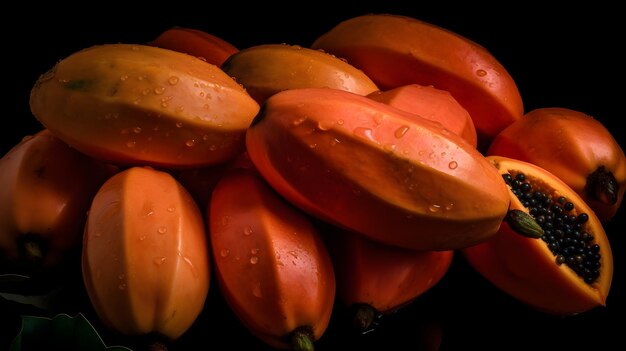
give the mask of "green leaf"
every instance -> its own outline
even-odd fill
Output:
[[[80,313],[73,317],[66,314],[58,314],[53,318],[49,318],[33,316],[22,316],[22,328],[11,344],[10,351],[23,351],[47,349],[80,350],[109,351],[131,351],[130,349],[122,346],[117,346],[107,347],[97,332],[88,320]]]

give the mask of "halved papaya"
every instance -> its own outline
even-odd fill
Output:
[[[511,206],[507,220],[502,225],[496,236],[481,244],[461,250],[469,263],[488,280],[508,294],[533,307],[546,312],[561,315],[569,315],[587,311],[595,307],[604,305],[610,288],[613,272],[613,264],[611,248],[601,223],[589,206],[568,186],[554,175],[539,167],[526,162],[498,156],[488,156],[488,160],[498,169],[510,189]]]

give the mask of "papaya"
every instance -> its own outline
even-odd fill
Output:
[[[435,88],[431,86],[423,86],[416,84],[411,84],[384,91],[376,91],[366,96],[374,100],[385,103],[391,106],[417,115],[423,118],[437,122],[452,132],[460,136],[471,145],[477,147],[477,134],[472,120],[469,114],[452,96],[449,92]]]
[[[361,95],[366,95],[379,89],[371,79],[358,69],[346,62],[334,56],[321,51],[295,45],[275,44],[266,44],[251,47],[240,51],[232,56],[222,65],[222,69],[243,85],[251,96],[260,104],[270,96],[280,91],[289,89],[321,87],[333,88],[352,92]]]
[[[335,297],[335,279],[332,264],[327,250],[319,234],[307,216],[291,206],[275,193],[256,171],[240,168],[224,176],[214,189],[208,213],[210,238],[216,276],[223,296],[241,322],[258,338],[274,348],[286,349],[291,347],[296,350],[312,350],[314,342],[322,336],[328,326]]]
[[[91,302],[98,316],[107,327],[120,334],[141,336],[156,335],[170,341],[176,340],[188,330],[203,309],[209,288],[210,274],[210,263],[205,229],[202,214],[187,191],[170,174],[149,168],[132,167],[115,175],[105,182],[93,199],[84,233],[82,265],[84,284]]]
[[[342,304],[349,307],[353,310],[352,322],[354,327],[361,332],[367,331],[372,325],[378,315],[387,315],[394,312],[413,301],[440,281],[447,271],[452,261],[454,251],[418,251],[385,245],[369,240],[359,234],[335,228],[327,236],[328,245],[333,263],[337,282],[337,295]]]
[[[556,176],[544,169],[526,162],[500,156],[487,156],[488,160],[498,169],[510,190],[511,205],[507,219],[502,225],[496,236],[483,243],[463,249],[462,253],[473,268],[500,289],[522,302],[543,312],[559,315],[571,315],[584,312],[598,306],[604,306],[610,289],[613,272],[613,262],[611,248],[600,220],[580,196]]]
[[[246,136],[247,151],[256,168],[272,187],[294,205],[314,216],[337,226],[360,233],[375,241],[416,250],[450,250],[469,246],[488,239],[496,233],[508,209],[510,200],[507,189],[496,169],[474,148],[461,138],[438,124],[353,93],[334,89],[310,88],[289,90],[278,93],[268,99],[248,130]]]
[[[370,14],[347,19],[316,39],[311,48],[321,49],[346,59],[353,65],[362,70],[383,90],[390,89],[409,84],[432,85],[436,88],[448,91],[470,113],[478,134],[479,146],[484,149],[498,132],[521,117],[524,111],[522,99],[514,80],[502,64],[485,48],[461,35],[435,25],[411,17],[386,14]]]
[[[0,182],[2,186],[0,190],[0,267],[10,267],[14,270],[8,273],[18,272],[30,275],[53,273],[70,263],[68,259],[73,253],[80,254],[83,230],[91,200],[103,183],[116,172],[117,168],[102,163],[80,153],[52,135],[48,130],[43,130],[32,136],[27,136],[0,159]]]
[[[191,28],[173,27],[163,32],[156,38],[152,41],[148,43],[150,45],[180,52],[195,56],[209,63],[220,67],[227,58],[239,51],[234,45],[221,38],[203,31]]]
[[[122,165],[145,165],[180,168],[194,168],[226,162],[243,151],[245,130],[259,109],[258,105],[239,84],[217,67],[190,55],[150,46],[125,44],[105,44],[81,50],[62,60],[38,79],[31,92],[30,101],[31,110],[37,119],[49,129],[51,133],[78,150],[95,158]]]
[[[605,224],[614,216],[622,202],[626,188],[626,158],[622,149],[614,137],[601,122],[582,112],[565,108],[539,108],[528,112],[525,116],[502,131],[492,142],[487,152],[490,155],[498,155],[521,160],[540,166],[557,176],[576,192],[594,211]]]

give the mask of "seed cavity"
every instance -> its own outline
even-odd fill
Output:
[[[594,236],[589,231],[587,224],[589,218],[588,214],[576,211],[575,204],[563,196],[552,195],[552,191],[539,181],[534,181],[521,172],[517,173],[502,174],[505,182],[520,201],[528,210],[527,216],[533,219],[544,232],[539,237],[548,247],[555,257],[555,264],[560,265],[565,264],[570,268],[588,284],[594,283],[598,278],[600,274],[601,263],[600,246],[594,242]],[[515,225],[524,222],[522,231],[529,232],[533,235],[538,235],[536,228],[529,230],[533,225],[522,215],[516,220],[511,218],[519,214],[510,215],[514,210],[508,214],[507,223]]]

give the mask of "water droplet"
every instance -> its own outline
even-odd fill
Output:
[[[359,127],[358,127],[353,130],[353,134],[356,136],[369,141],[378,142],[374,139],[373,135],[373,132],[371,128]]]
[[[118,276],[118,280],[119,279],[121,280],[125,278],[125,274],[119,274]]]
[[[340,119],[338,120],[337,121],[338,126],[339,125],[343,125],[344,124],[344,120]]]
[[[177,122],[176,125],[177,128],[182,128],[183,127],[183,123],[181,122]]]
[[[100,237],[102,236],[102,232],[100,231],[96,231],[94,234],[95,237]]]
[[[251,250],[251,254],[255,255],[259,253],[260,249],[258,248],[254,248],[252,249]]]
[[[147,88],[148,89],[144,89],[142,92],[142,96],[143,95],[145,96],[149,94],[151,90]]]
[[[394,135],[395,137],[399,139],[403,137],[408,131],[410,128],[409,126],[405,125],[401,126],[395,130]]]
[[[383,149],[388,152],[392,152],[396,149],[396,145],[391,143],[388,143],[383,145]]]
[[[229,255],[230,251],[229,249],[222,249],[220,252],[220,256],[223,257],[227,257]]]
[[[130,77],[127,75],[122,75],[120,78],[120,80],[125,81]]]
[[[255,297],[262,298],[263,296],[260,284],[260,282],[258,283],[256,283],[253,288],[252,293]]]
[[[306,116],[302,116],[292,121],[293,126],[298,126],[308,119],[308,117]]]
[[[483,77],[487,75],[487,72],[486,71],[482,69],[479,69],[476,71],[476,75],[480,77]]]
[[[161,105],[161,107],[165,108],[169,106],[167,102],[162,102]]]
[[[142,130],[142,128],[137,126],[138,127],[133,128],[133,132],[136,134],[140,134]]]
[[[198,277],[198,273],[196,268],[191,260],[187,257],[182,255],[182,254],[179,250],[179,256],[182,256],[184,261],[187,263],[192,271],[192,273],[194,277]]]
[[[140,237],[139,235],[139,240],[142,241],[144,241],[146,239],[146,235],[141,235]]]
[[[145,75],[140,75],[142,76],[138,76],[137,79],[137,80],[142,81],[146,79],[148,77]]]
[[[245,236],[248,236],[252,234],[253,233],[253,229],[249,226],[247,226],[245,227],[243,232]]]
[[[429,209],[430,212],[434,213],[438,212],[441,208],[441,206],[436,204],[431,204],[428,209]]]
[[[314,149],[317,147],[317,143],[311,143],[310,145],[309,143],[309,148]]]
[[[209,148],[210,151],[214,151],[217,150],[217,146],[215,145],[210,145]]]
[[[254,265],[258,263],[259,259],[257,256],[252,256],[250,259],[250,263]]]
[[[446,205],[445,208],[445,209],[449,211],[453,209],[454,205],[454,203],[450,203]]]
[[[322,131],[326,131],[330,130],[335,123],[334,121],[323,120],[318,122],[318,129],[320,129]]]
[[[288,254],[297,259],[298,257],[298,255],[296,251],[288,251]]]
[[[455,161],[451,161],[450,163],[449,161],[448,167],[451,169],[456,169],[458,167],[458,163]]]
[[[119,290],[125,290],[126,286],[126,284],[124,283],[122,283],[118,285]]]
[[[432,153],[429,153],[429,158],[434,159],[436,156],[434,152],[430,152]]]
[[[329,142],[330,144],[330,146],[334,146],[341,143],[341,141],[339,139],[335,138],[334,138]]]
[[[194,146],[195,146],[196,141],[194,139],[190,139],[185,142],[185,146],[190,147],[190,148]]]
[[[158,228],[157,231],[160,234],[165,234],[167,231],[167,227],[163,226],[162,226]]]
[[[168,210],[166,211],[171,213],[175,211],[175,207],[171,206],[173,207],[169,207],[166,209]]]
[[[155,89],[154,87],[154,92],[156,95],[160,95],[164,93],[165,89],[165,87],[156,87]]]
[[[180,113],[184,111],[185,107],[183,106],[178,106],[177,108],[176,106],[175,112]]]
[[[165,257],[158,257],[153,260],[153,261],[156,265],[160,265],[164,263],[165,263],[165,262],[167,258]]]
[[[134,148],[136,145],[136,141],[129,141],[126,143],[126,147],[130,148]]]
[[[175,85],[179,82],[179,78],[176,76],[172,76],[168,79],[168,83],[171,85]]]

